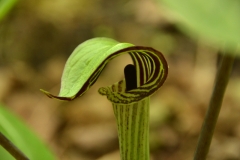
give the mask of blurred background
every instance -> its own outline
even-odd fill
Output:
[[[59,93],[61,76],[66,60],[77,45],[88,39],[95,37],[109,37],[121,42],[128,42],[140,46],[150,46],[162,52],[169,63],[169,75],[164,85],[151,97],[150,120],[150,144],[152,160],[189,160],[193,158],[198,136],[211,94],[217,67],[218,57],[218,48],[202,38],[191,38],[180,30],[178,20],[163,6],[152,0],[120,0],[116,1],[110,0],[96,0],[92,1],[80,0],[40,0],[36,1],[28,0],[22,0],[17,2],[11,10],[0,22],[0,103],[22,119],[40,138],[50,149],[58,160],[119,160],[117,129],[111,104],[106,98],[99,95],[97,91],[99,87],[106,86],[123,79],[123,69],[126,64],[131,63],[129,55],[123,55],[111,61],[92,88],[83,96],[71,102],[62,102],[48,98],[39,91],[40,87],[55,94]],[[209,160],[240,160],[240,98],[239,67],[236,63],[228,86],[208,157]]]

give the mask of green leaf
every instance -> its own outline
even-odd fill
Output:
[[[0,0],[0,22],[2,20],[14,5],[16,4],[17,0]]]
[[[133,64],[126,66],[124,70],[126,81],[125,79],[106,87],[102,87],[98,90],[101,95],[105,95],[112,102],[114,111],[118,125],[118,130],[121,158],[124,159],[135,159],[144,160],[149,159],[149,96],[159,89],[165,81],[168,73],[168,65],[162,53],[150,47],[137,46],[127,43],[120,43],[114,40],[107,38],[93,38],[79,45],[73,52],[66,63],[62,77],[62,81],[59,96],[55,96],[46,91],[42,90],[48,97],[63,100],[72,100],[83,94],[93,85],[108,62],[117,56],[124,54],[128,54],[132,57]]]
[[[51,152],[49,150],[31,130],[18,118],[5,108],[4,107],[0,105],[0,132],[2,132],[14,145],[18,147],[19,150],[23,152],[26,156],[32,160],[54,160],[55,158]],[[0,147],[0,154],[1,159],[6,160],[14,160],[14,159],[4,148]]]
[[[194,37],[198,36],[206,38],[205,39],[217,44],[220,46],[224,43],[224,46],[230,49],[236,49],[236,47],[240,42],[240,23],[239,19],[240,15],[240,1],[238,0],[193,0],[158,0],[159,2],[163,2],[175,15],[179,19],[180,19],[187,28],[184,28],[184,30],[188,35],[189,33]]]
[[[108,99],[117,103],[123,102],[126,103],[132,103],[152,94],[162,85],[165,80],[167,76],[168,68],[166,60],[160,52],[150,47],[136,46],[132,44],[126,43],[120,43],[112,39],[108,38],[94,38],[84,42],[77,47],[73,52],[67,61],[64,70],[62,77],[61,86],[59,96],[55,96],[46,91],[42,90],[41,91],[51,98],[54,98],[62,100],[72,100],[79,96],[83,95],[95,82],[104,68],[110,60],[118,56],[126,53],[130,55],[136,68],[137,78],[137,89],[135,89],[125,92],[120,95],[117,93],[113,92],[107,88],[100,88],[99,93],[103,95],[107,95]],[[120,81],[119,83],[124,83],[124,81]],[[128,97],[127,100],[122,97]]]
[[[71,55],[66,63],[62,78],[62,83],[61,90],[59,96],[64,96],[71,97],[75,95],[78,91],[84,84],[88,78],[92,75],[98,66],[109,56],[113,53],[119,50],[134,45],[127,43],[120,43],[114,40],[107,38],[96,38],[87,41],[78,46]]]

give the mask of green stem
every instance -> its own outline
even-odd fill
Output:
[[[216,124],[221,107],[223,98],[224,97],[224,93],[227,86],[228,82],[232,69],[232,68],[234,61],[234,56],[229,54],[224,54],[221,61],[216,78],[215,83],[214,89],[212,94],[208,110],[205,117],[200,135],[199,140],[198,138],[198,143],[194,157],[194,160],[205,160],[207,156],[210,146],[212,138]]]
[[[118,128],[119,144],[120,148],[121,160],[149,160],[149,97],[146,98],[136,103],[130,104],[114,104],[113,102],[113,108],[117,122]]]
[[[17,160],[29,160],[14,144],[6,137],[0,132],[0,145],[4,148]]]

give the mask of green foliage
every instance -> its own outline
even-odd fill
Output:
[[[93,85],[108,62],[117,56],[128,53],[131,57],[133,62],[133,68],[125,67],[124,72],[126,78],[110,86],[102,87],[98,90],[101,95],[106,95],[113,105],[114,112],[118,125],[118,131],[121,159],[142,160],[149,160],[149,96],[159,89],[166,79],[168,72],[168,65],[162,53],[150,47],[137,46],[127,43],[120,43],[112,39],[100,37],[101,38],[95,38],[85,41],[76,48],[68,59],[63,72],[59,96],[55,96],[46,91],[40,90],[48,96],[48,97],[63,100],[72,100],[83,94]]]
[[[42,90],[41,91],[51,98],[70,101],[74,99],[79,96],[83,95],[95,82],[99,76],[102,71],[109,61],[117,56],[128,53],[131,57],[136,68],[137,72],[137,88],[123,93],[124,94],[119,95],[115,92],[113,92],[107,88],[99,88],[99,94],[106,95],[109,100],[115,103],[119,103],[124,100],[125,101],[121,103],[130,103],[138,101],[154,93],[164,82],[167,76],[168,68],[167,63],[161,52],[149,47],[137,46],[127,43],[120,43],[114,40],[109,38],[100,37],[88,40],[79,45],[73,52],[67,61],[64,70],[61,81],[61,87],[60,91],[59,96],[55,96],[46,91]],[[126,99],[122,97],[129,97]]]
[[[134,45],[127,43],[120,43],[112,39],[106,38],[95,38],[90,40],[89,40],[79,45],[74,51],[69,58],[65,66],[62,79],[62,83],[61,90],[59,95],[68,97],[76,95],[76,94],[79,90],[93,73],[102,62],[109,56],[119,50]]]
[[[76,48],[68,59],[65,66],[63,73],[61,84],[61,89],[59,95],[59,96],[64,97],[69,97],[69,99],[74,99],[79,91],[84,85],[86,82],[92,75],[100,64],[104,62],[105,59],[117,51],[122,49],[134,45],[127,43],[120,43],[112,39],[108,38],[94,38],[89,40],[88,40],[81,44]],[[90,86],[95,82],[92,78],[89,83],[91,83]],[[42,90],[44,93],[48,94],[47,92]],[[96,73],[98,74],[96,78],[98,77],[100,73]]]
[[[29,158],[32,160],[51,160],[55,159],[53,155],[49,150],[40,140],[22,121],[10,112],[7,109],[0,105],[0,132],[1,132],[15,145]],[[0,147],[0,156],[2,160],[14,160],[14,159],[4,148]]]
[[[2,20],[14,5],[16,4],[17,0],[0,0],[0,22]]]
[[[240,23],[239,19],[240,15],[240,0],[211,0],[213,1],[205,0],[165,0],[161,0],[178,18],[183,21],[188,28],[182,28],[188,34],[190,33],[193,37],[199,36],[216,43],[221,46],[222,44],[229,49],[236,49],[236,47],[240,42]],[[188,31],[190,27],[191,31]]]

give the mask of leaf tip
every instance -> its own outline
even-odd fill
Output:
[[[53,98],[53,95],[47,91],[46,91],[42,89],[40,89],[40,91],[50,98]]]
[[[75,99],[77,97],[74,96],[70,97],[66,97],[56,96],[47,91],[46,91],[42,89],[40,89],[40,91],[50,98],[52,99],[56,99],[64,101],[71,101]]]

